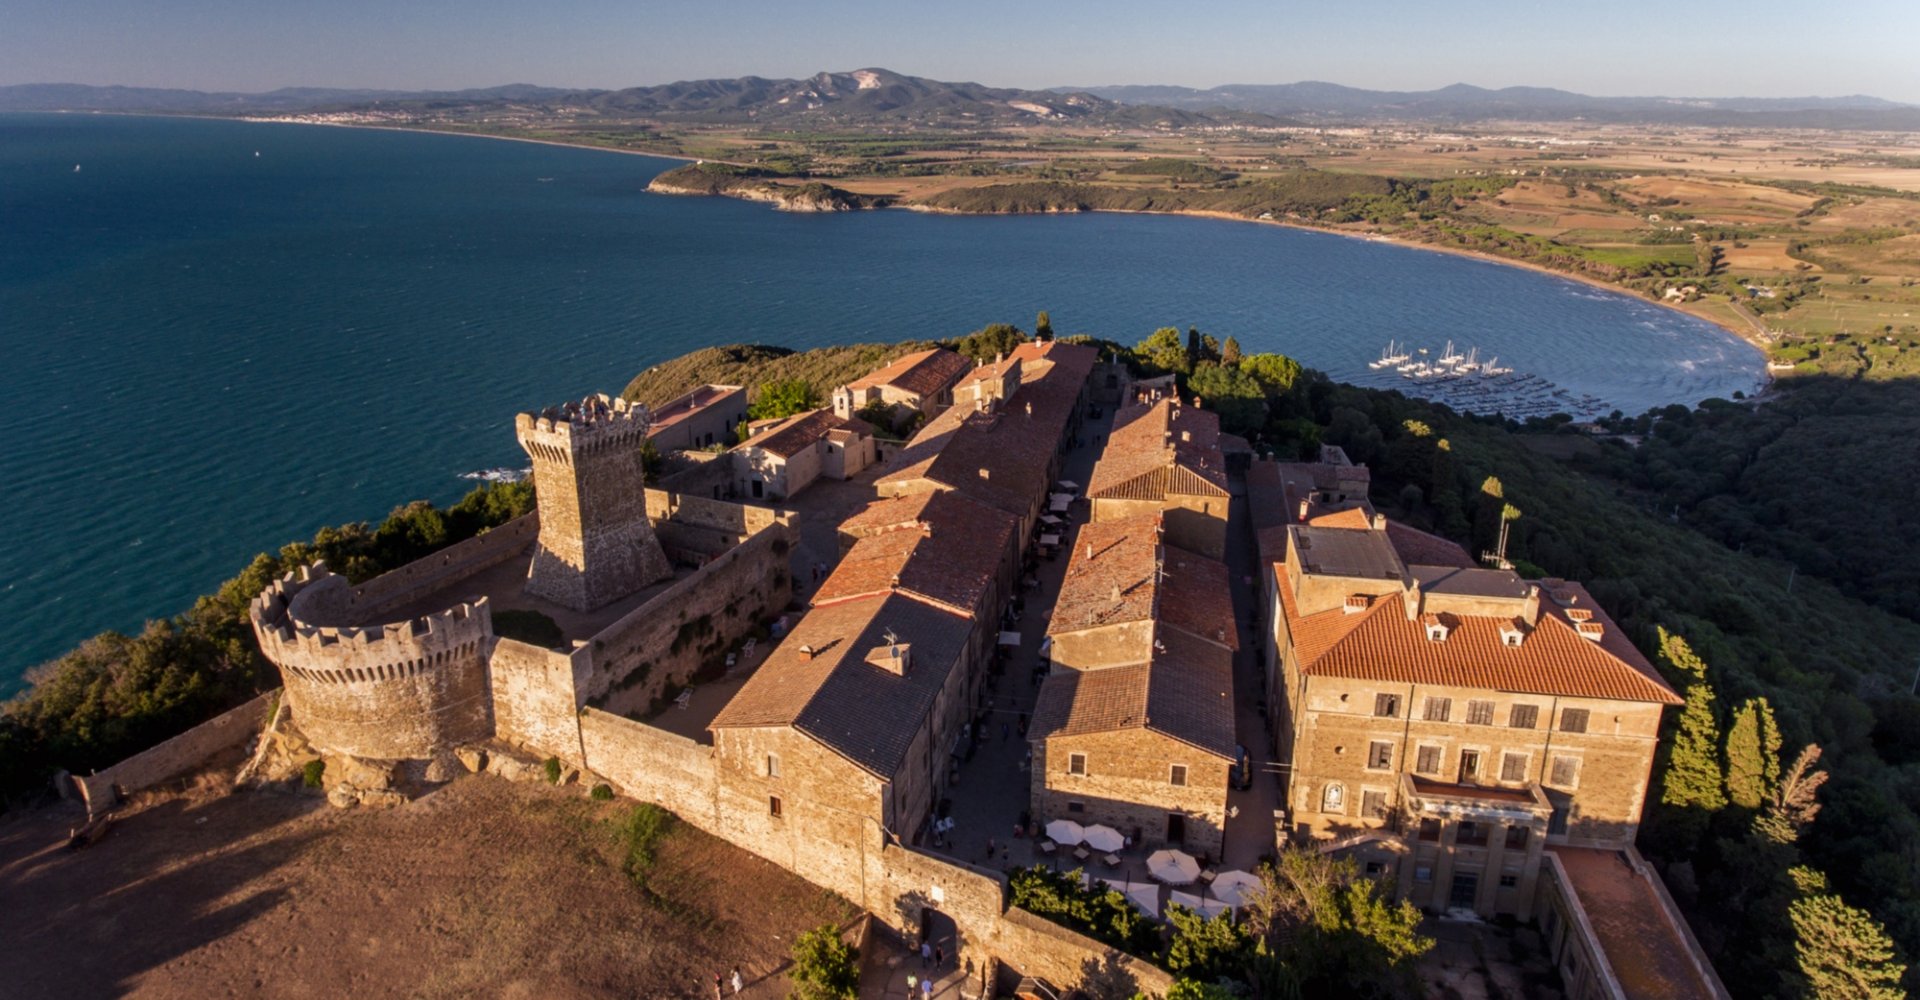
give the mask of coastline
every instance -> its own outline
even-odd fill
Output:
[[[1594,277],[1555,270],[1537,264],[1464,248],[1441,246],[1383,234],[1343,230],[1276,219],[1249,218],[1222,212],[1199,210],[1158,211],[1121,209],[1090,209],[1099,213],[1181,216],[1276,226],[1464,257],[1517,268],[1578,283],[1654,305],[1721,328],[1760,352],[1764,363],[1770,345],[1749,325],[1739,325],[1711,316],[1696,313],[1667,302],[1643,298],[1618,285]],[[380,124],[301,121],[272,118],[241,118],[213,115],[160,115],[110,112],[58,112],[76,114],[106,114],[136,117],[172,117],[405,132],[509,141],[687,162],[733,163],[689,156],[491,133]],[[972,213],[906,203],[876,206],[935,214],[960,215],[1001,214],[1075,214],[1079,213]],[[652,192],[758,200],[730,193],[682,192]],[[1774,378],[1762,368],[1766,386],[1772,385]]]

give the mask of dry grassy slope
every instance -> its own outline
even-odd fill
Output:
[[[9,813],[0,827],[0,995],[19,1000],[42,997],[475,997],[552,998],[711,997],[713,975],[739,965],[754,997],[785,995],[783,963],[798,932],[854,916],[852,905],[724,842],[680,824],[661,844],[649,884],[663,901],[650,903],[623,873],[613,824],[633,803],[590,803],[578,788],[557,789],[477,775],[391,811],[335,811],[312,797],[259,793],[164,800],[126,817],[98,844],[78,854],[61,849],[70,816],[52,808]]]
[[[747,386],[751,399],[765,383],[797,378],[809,382],[824,401],[834,387],[853,380],[901,356],[936,346],[932,341],[907,341],[891,345],[863,344],[819,348],[802,352],[766,345],[734,345],[701,349],[657,365],[634,378],[623,391],[623,397],[657,407],[698,385],[709,383]]]

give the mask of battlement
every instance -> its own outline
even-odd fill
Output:
[[[323,683],[375,682],[416,676],[448,664],[482,656],[492,635],[490,606],[484,597],[419,618],[368,625],[347,624],[355,600],[346,579],[329,571],[324,563],[314,563],[273,582],[253,603],[249,614],[262,649],[267,658],[296,678]]]
[[[577,402],[571,401],[539,412],[516,414],[515,425],[517,439],[533,458],[570,463],[575,455],[638,448],[652,425],[647,406],[603,394],[593,394]]]

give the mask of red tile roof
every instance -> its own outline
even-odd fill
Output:
[[[786,458],[790,458],[836,431],[847,431],[857,436],[871,436],[872,427],[858,418],[840,418],[827,408],[799,413],[765,429],[737,447],[757,449]]]
[[[931,515],[914,525],[871,534],[857,541],[815,593],[811,603],[817,608],[856,597],[896,591],[939,603],[960,614],[993,613],[984,603],[1012,550],[1012,539],[1017,523],[1012,516],[961,498],[929,500],[921,505]]]
[[[1079,528],[1047,634],[1057,634],[1151,619],[1230,649],[1238,649],[1237,629],[1230,597],[1230,578],[1226,564],[1165,543],[1157,530],[1160,514],[1151,513],[1086,524]]]
[[[888,386],[924,397],[938,395],[971,369],[973,361],[946,348],[935,348],[905,356],[848,384],[848,388],[857,389],[878,386]]]
[[[1029,739],[1140,729],[1154,731],[1231,761],[1234,757],[1235,740],[1230,651],[1174,631],[1163,629],[1156,631],[1156,647],[1144,663],[1090,670],[1059,669],[1044,680],[1035,708]]]
[[[1091,474],[1087,491],[1088,497],[1161,500],[1169,493],[1225,497],[1228,493],[1224,458],[1219,447],[1219,423],[1217,415],[1195,407],[1179,405],[1175,400],[1165,399],[1149,406],[1124,407],[1117,415],[1104,453]]]

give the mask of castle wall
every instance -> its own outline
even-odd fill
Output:
[[[587,707],[579,716],[579,726],[587,763],[594,772],[608,779],[623,795],[660,804],[703,831],[713,831],[719,828],[717,784],[713,748],[658,728]]]
[[[490,660],[492,710],[496,739],[543,757],[557,757],[579,767],[584,763],[573,677],[585,656],[577,649],[572,655],[501,637],[495,643]]]
[[[645,708],[672,683],[686,683],[704,665],[720,660],[748,631],[786,606],[792,593],[787,553],[791,544],[787,525],[773,521],[739,544],[711,558],[703,566],[595,635],[585,648],[587,659],[574,684],[581,703],[622,715]],[[682,512],[695,512],[683,504]]]
[[[495,565],[523,554],[540,533],[538,512],[527,514],[352,587],[345,611],[346,620],[358,624],[378,621],[392,609],[405,606],[458,580],[465,579]]]
[[[250,613],[263,654],[280,668],[292,717],[314,744],[339,753],[378,759],[422,758],[456,744],[486,738],[493,730],[487,659],[493,643],[489,605],[484,598],[417,619],[372,626],[340,625],[351,619],[353,598],[346,580],[318,564],[274,582],[253,604]]]
[[[262,730],[281,693],[277,690],[265,693],[198,726],[89,776],[72,776],[90,810],[105,809],[123,796],[157,785],[188,772],[214,754],[241,745]]]

